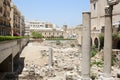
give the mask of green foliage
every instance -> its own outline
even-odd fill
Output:
[[[116,33],[112,34],[113,41],[114,40],[120,40],[120,36],[119,33]]]
[[[100,50],[103,49],[104,45],[104,35],[102,34],[99,35],[100,43]],[[112,37],[113,41],[119,41],[120,39],[120,34],[119,33],[116,33],[112,34]]]
[[[0,36],[0,41],[13,40],[24,38],[25,37],[15,36]]]
[[[93,65],[97,65],[99,67],[103,65],[103,62],[101,61],[96,62],[98,61],[93,61],[95,62],[91,62],[91,67]]]
[[[103,49],[104,45],[104,35],[102,34],[99,35],[100,45],[100,50]]]
[[[61,44],[60,40],[57,40],[56,43],[56,45],[60,45]]]
[[[41,33],[37,32],[33,31],[35,32],[32,32],[32,37],[35,38],[42,38],[43,37]]]
[[[74,47],[75,47],[75,43],[74,45],[73,43],[69,46]]]
[[[112,66],[114,66],[117,61],[116,60],[115,56],[112,56]]]
[[[98,49],[94,46],[92,46],[91,53],[91,57],[94,57],[98,51]]]

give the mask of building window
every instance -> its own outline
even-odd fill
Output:
[[[94,11],[96,8],[96,3],[94,3],[93,5],[94,7]]]
[[[105,28],[106,27],[102,26],[101,32],[104,33]]]
[[[2,7],[0,7],[0,13],[2,13],[3,9],[2,11]]]
[[[94,27],[93,30],[96,30],[96,27]]]

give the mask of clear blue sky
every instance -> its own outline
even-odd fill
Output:
[[[63,26],[61,25],[67,24],[69,26],[74,26],[82,23],[82,12],[89,11],[89,8],[90,0],[13,0],[13,1],[24,16],[25,16],[26,20],[33,20],[48,21],[52,23],[59,25],[57,26]]]

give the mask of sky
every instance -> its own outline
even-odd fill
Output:
[[[74,26],[78,25],[82,23],[82,12],[88,12],[89,10],[90,0],[13,0],[14,3],[21,12],[25,17],[26,21],[28,20],[32,20],[47,21],[57,25],[60,27],[63,25]]]

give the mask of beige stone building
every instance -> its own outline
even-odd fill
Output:
[[[10,15],[11,19],[10,23],[11,21],[11,35],[14,36],[12,35],[16,36],[20,35],[18,36],[24,36],[24,29],[25,25],[24,16],[23,17],[20,11],[19,11],[15,4],[11,3],[11,14]]]
[[[6,36],[4,35],[10,35],[10,13],[11,7],[10,6],[11,0],[0,0],[0,35]]]
[[[28,21],[25,21],[25,34],[23,35],[28,36],[29,36],[30,32],[30,25]]]
[[[30,20],[32,21],[28,21],[30,28],[30,29],[34,29],[45,28],[51,28],[56,27],[56,25],[49,22],[45,22],[36,20]]]
[[[43,36],[43,37],[47,38],[54,37],[64,37],[64,30],[59,28],[58,29],[56,25],[49,22],[45,22],[36,20],[31,20],[33,21],[27,21],[26,24],[25,30],[26,28],[25,32],[27,32],[24,34],[28,35],[28,33],[31,37],[32,35],[31,36],[32,32],[36,31],[42,34]]]
[[[103,30],[105,26],[105,8],[107,5],[107,0],[90,0],[90,5],[91,19],[91,26],[92,30],[100,30],[101,32],[101,28]],[[119,26],[120,24],[120,12],[119,7],[120,9],[120,3],[116,5],[113,7],[113,18],[112,16],[113,22],[113,26]]]
[[[20,18],[20,36],[24,36],[25,32],[25,18],[22,14]]]
[[[95,44],[95,43],[99,45],[100,43],[99,37],[98,37],[101,32],[104,33],[105,23],[105,7],[109,5],[107,5],[107,0],[90,0],[90,5],[91,19],[91,28],[92,32],[91,30],[92,34],[91,33],[92,37],[92,43]],[[113,25],[112,29],[113,33],[120,32],[120,12],[119,7],[120,9],[120,3],[118,4],[113,6],[112,21],[112,27]],[[113,40],[113,48],[120,49],[120,45],[119,47],[120,43],[120,39],[119,41],[115,41],[115,43]]]
[[[78,25],[74,27],[72,27],[67,29],[66,34],[67,32],[67,38],[76,39],[77,39],[79,44],[81,45],[82,43],[82,25]]]

